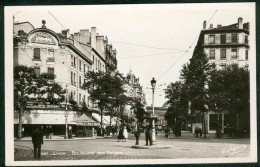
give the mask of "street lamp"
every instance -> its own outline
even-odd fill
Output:
[[[154,90],[156,85],[156,81],[154,78],[151,80],[152,92],[153,90],[152,101],[152,116],[151,114],[152,128],[151,141],[151,145],[155,145],[156,140],[155,131],[155,121],[156,115],[154,113]]]
[[[65,118],[65,134],[64,139],[67,139],[68,137],[68,116],[67,101],[67,83],[66,86],[66,95],[65,100],[66,104],[65,105],[65,114],[64,112]]]

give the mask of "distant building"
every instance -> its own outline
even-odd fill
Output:
[[[167,108],[163,107],[154,107],[154,114],[158,115],[158,118],[156,122],[156,126],[162,125],[160,126],[165,126],[167,125],[167,121],[165,119],[165,113],[167,112]],[[146,108],[146,112],[150,114],[152,113],[152,106],[147,106]]]

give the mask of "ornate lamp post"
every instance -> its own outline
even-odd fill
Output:
[[[152,127],[151,142],[152,145],[155,145],[156,140],[155,131],[155,121],[156,115],[154,113],[154,91],[156,84],[156,80],[154,78],[151,80],[152,92],[153,90],[152,101],[152,113],[150,118],[151,118]]]

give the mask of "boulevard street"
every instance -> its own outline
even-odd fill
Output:
[[[195,138],[190,132],[184,132],[181,137],[176,138],[171,135],[170,139],[166,139],[163,134],[157,134],[157,144],[146,149],[136,149],[131,147],[135,144],[135,139],[133,134],[129,134],[129,138],[126,142],[118,141],[116,136],[112,137],[106,137],[102,139],[84,140],[74,140],[48,141],[44,141],[44,145],[42,145],[42,154],[41,159],[35,159],[38,160],[87,160],[110,159],[169,159],[192,158],[206,158],[245,157],[249,156],[250,148],[250,143],[249,139],[232,139],[228,138],[224,139],[215,139],[213,134],[208,134],[206,139],[202,138]],[[28,140],[26,141],[15,141],[15,160],[22,161],[34,160],[32,152],[32,142]],[[142,132],[140,142],[140,147],[145,145],[144,135]]]

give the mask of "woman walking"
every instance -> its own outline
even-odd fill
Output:
[[[126,126],[124,126],[123,133],[123,134],[125,141],[125,143],[128,138],[128,132],[126,128]]]

